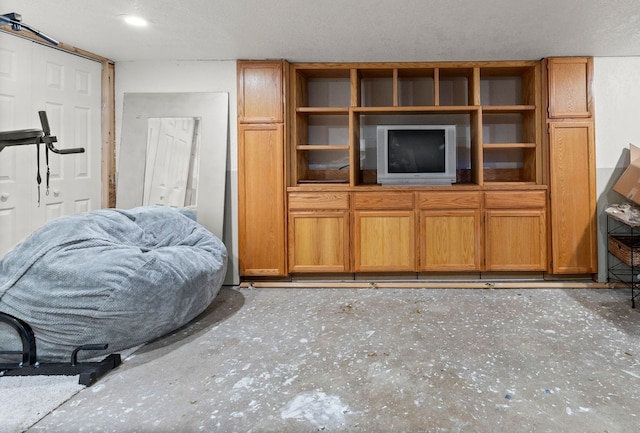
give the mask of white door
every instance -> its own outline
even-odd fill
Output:
[[[190,163],[195,141],[194,130],[196,118],[149,118],[149,126],[145,183],[145,195],[143,201],[144,205],[160,205],[174,207],[184,207],[189,177]]]
[[[0,151],[0,258],[4,255],[10,248],[31,232],[31,225],[24,222],[30,220],[32,204],[25,206],[26,201],[31,202],[31,195],[36,186],[36,173],[35,146],[12,146]],[[38,115],[32,108],[30,79],[24,79],[31,76],[31,47],[33,43],[26,40],[0,33],[0,131],[34,128],[38,127]]]
[[[79,154],[61,155],[49,152],[49,169],[50,173],[48,195],[46,183],[47,166],[44,145],[40,145],[40,172],[42,179],[39,204],[36,180],[36,145],[30,145],[5,148],[0,154],[0,247],[0,258],[26,236],[52,218],[98,209],[101,203],[101,64],[97,62],[6,34],[0,34],[0,53],[16,59],[16,69],[23,72],[7,77],[0,72],[0,101],[12,101],[0,105],[0,119],[3,119],[2,130],[41,128],[37,111],[46,110],[52,135],[58,138],[57,148],[85,147],[85,153]],[[5,69],[4,58],[0,69]],[[2,196],[9,196],[2,202]]]

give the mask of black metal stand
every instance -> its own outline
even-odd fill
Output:
[[[0,363],[0,376],[60,375],[71,376],[79,375],[79,384],[90,386],[107,373],[121,364],[121,358],[119,354],[110,354],[100,362],[77,362],[77,356],[80,351],[89,350],[107,350],[108,344],[96,344],[80,346],[73,351],[70,357],[70,363],[40,363],[37,359],[36,339],[31,327],[25,322],[8,314],[0,312],[0,323],[5,323],[14,329],[21,341],[22,350],[8,350],[0,351],[0,355],[6,355],[20,357],[20,361],[11,363]]]
[[[636,298],[640,296],[640,227],[632,225],[608,213],[607,218],[608,252],[608,281],[620,283],[624,284],[631,289],[631,294],[632,308],[636,308]]]

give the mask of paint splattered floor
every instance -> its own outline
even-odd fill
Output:
[[[630,294],[627,290],[538,289],[506,290],[368,289],[223,289],[214,304],[195,322],[176,333],[143,347],[110,375],[81,392],[29,430],[53,432],[311,432],[315,431],[400,432],[634,432],[640,431],[640,309],[631,309]]]

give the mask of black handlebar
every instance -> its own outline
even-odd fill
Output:
[[[46,143],[48,149],[55,153],[60,154],[65,154],[84,153],[86,149],[80,148],[58,149],[53,146],[53,142],[57,142],[57,138],[50,135],[50,128],[47,116],[46,111],[39,111],[38,113],[40,118],[43,134],[44,132],[44,137],[42,137],[42,141]]]
[[[74,148],[60,149],[56,149],[52,144],[48,143],[47,146],[52,152],[59,154],[67,154],[82,153],[86,152],[84,148]]]

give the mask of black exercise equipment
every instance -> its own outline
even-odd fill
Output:
[[[79,385],[91,386],[101,377],[121,364],[121,358],[119,354],[110,354],[100,362],[77,362],[77,356],[80,351],[101,350],[107,350],[108,344],[95,344],[78,346],[71,354],[69,363],[42,363],[37,360],[37,350],[35,336],[30,326],[25,322],[8,314],[0,312],[0,324],[4,323],[14,329],[16,336],[21,340],[22,350],[0,350],[0,356],[20,358],[12,362],[0,362],[0,377],[5,376],[63,375],[68,376],[79,375]]]
[[[82,148],[58,149],[52,144],[57,142],[57,136],[50,136],[50,129],[47,116],[46,111],[38,111],[42,129],[30,129],[16,130],[0,132],[0,153],[5,147],[12,146],[38,144],[42,143],[46,144],[46,148],[57,154],[65,154],[82,153],[86,150]]]
[[[16,342],[19,338],[22,348],[18,350],[0,350],[0,361],[15,358],[15,362],[0,362],[0,376],[64,375],[79,375],[79,384],[89,386],[96,382],[99,378],[121,364],[120,354],[111,354],[99,362],[76,362],[79,351],[102,350],[107,350],[108,344],[93,344],[80,346],[70,353],[70,363],[42,363],[37,360],[37,354],[36,339],[31,327],[26,322],[0,311],[0,326],[7,325],[15,331]],[[35,144],[37,148],[37,164],[38,204],[40,200],[40,144],[45,144],[47,170],[46,175],[47,195],[49,187],[49,165],[48,150],[60,154],[84,153],[85,148],[58,149],[52,144],[57,142],[57,138],[51,135],[46,111],[39,111],[39,115],[42,129],[26,129],[0,132],[0,151],[9,146],[15,146]]]
[[[50,175],[49,164],[49,151],[59,154],[72,154],[85,152],[85,148],[80,148],[58,149],[52,144],[57,142],[57,137],[50,135],[50,128],[47,116],[46,111],[38,111],[42,129],[30,129],[16,130],[0,132],[0,153],[5,147],[35,144],[37,152],[37,173],[36,180],[38,187],[38,204],[40,204],[40,186],[41,182],[40,169],[40,143],[45,144],[46,162],[47,167],[46,176],[46,193],[48,196],[49,190],[49,179]]]

